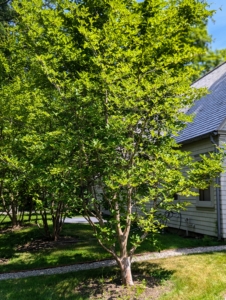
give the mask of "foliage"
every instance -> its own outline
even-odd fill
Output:
[[[226,49],[222,49],[218,50],[214,50],[216,51],[211,50],[210,49],[204,57],[203,55],[203,60],[199,67],[202,71],[203,75],[204,74],[209,71],[210,71],[215,67],[219,65],[224,62],[225,62],[226,58]]]
[[[13,22],[13,20],[15,17],[15,12],[12,7],[11,4],[11,0],[1,0],[0,3],[0,36],[4,35],[5,31],[5,26],[11,22]]]
[[[2,87],[0,91],[1,98],[0,102],[2,108],[0,113],[1,125],[0,153],[1,169],[0,173],[1,183],[1,187],[0,192],[2,205],[10,218],[11,217],[13,226],[17,226],[19,222],[17,219],[18,211],[23,209],[36,210],[42,215],[46,236],[56,239],[61,229],[62,223],[68,209],[68,205],[72,200],[75,189],[74,183],[72,184],[74,173],[65,157],[68,154],[60,147],[65,138],[65,133],[64,128],[61,128],[60,121],[63,121],[64,116],[59,116],[61,109],[60,104],[56,99],[56,92],[43,76],[39,66],[32,61],[32,54],[23,43],[18,40],[17,33],[13,34],[14,24],[12,27],[8,26],[7,31],[2,42],[1,63],[2,77],[1,81]],[[51,213],[54,226],[52,234],[50,233],[47,220],[47,213]],[[74,202],[69,208],[73,209]]]
[[[205,188],[222,170],[221,166],[222,152],[216,153],[195,162],[188,152],[182,152],[174,139],[192,118],[183,113],[184,109],[193,104],[206,91],[190,88],[190,79],[199,73],[192,65],[196,58],[204,53],[203,43],[197,41],[200,34],[205,31],[207,19],[213,12],[208,11],[206,1],[174,0],[146,0],[140,4],[132,0],[80,1],[58,0],[47,1],[35,0],[14,0],[13,6],[18,16],[14,26],[9,27],[7,41],[10,45],[10,56],[2,55],[1,63],[5,73],[12,77],[3,87],[1,96],[4,106],[13,105],[13,122],[8,122],[8,113],[2,116],[5,124],[9,124],[9,129],[4,125],[2,133],[9,134],[10,146],[8,152],[7,143],[2,143],[2,152],[8,158],[1,158],[8,163],[14,158],[20,170],[28,180],[31,193],[37,196],[37,202],[46,215],[46,208],[62,203],[69,208],[72,202],[80,204],[83,213],[92,225],[99,242],[116,260],[121,270],[124,284],[133,284],[129,266],[134,252],[149,233],[155,233],[164,226],[164,216],[161,210],[176,211],[185,208],[186,203],[173,202],[175,193],[187,196],[196,194],[194,188]],[[105,206],[113,217],[105,223],[101,213]],[[130,230],[134,222],[140,229],[139,235]],[[96,215],[100,224],[93,224],[89,215]],[[19,130],[19,139],[15,133],[18,125],[23,128]],[[16,150],[11,152],[12,145],[16,145]],[[131,247],[127,244],[130,237]],[[5,187],[9,192],[13,189]],[[17,187],[12,190],[17,193]]]

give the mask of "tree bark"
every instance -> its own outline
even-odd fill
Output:
[[[45,236],[46,238],[51,239],[51,236],[49,228],[47,214],[45,209],[42,211],[41,209],[40,212],[42,219],[44,228]]]
[[[128,257],[123,257],[120,262],[120,266],[122,279],[122,284],[126,286],[130,286],[134,285],[132,277],[131,268],[131,258],[127,256]]]
[[[12,227],[14,228],[18,226],[18,221],[17,214],[18,208],[17,201],[15,200],[13,195],[11,195],[11,208],[12,220],[11,218],[12,222]]]

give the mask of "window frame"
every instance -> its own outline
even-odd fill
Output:
[[[214,188],[212,184],[209,187],[209,196],[210,196],[208,200],[203,199],[202,201],[200,198],[200,192],[201,188],[199,191],[199,195],[196,198],[196,207],[213,208],[214,208]]]
[[[213,208],[215,207],[214,196],[214,189],[213,184],[214,183],[210,184],[208,188],[210,189],[209,193],[210,199],[206,200],[200,200],[200,191],[201,189],[197,190],[198,194],[196,198],[196,207],[199,208]],[[195,160],[198,161],[200,160],[200,155],[208,155],[211,151],[207,152],[205,152],[194,155]]]

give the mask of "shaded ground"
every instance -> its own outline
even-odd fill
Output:
[[[58,300],[62,299],[75,300],[145,300],[157,300],[164,294],[172,291],[174,287],[171,280],[171,276],[174,272],[161,267],[160,265],[155,263],[146,262],[144,263],[134,263],[133,268],[133,277],[135,285],[127,288],[121,285],[121,281],[120,270],[116,267],[105,267],[94,270],[87,270],[65,274],[60,274],[48,276],[32,277],[6,280],[1,282],[0,299],[16,300],[20,299],[27,300],[33,299],[34,300]]]
[[[59,248],[57,247],[68,245],[77,243],[79,240],[79,239],[75,237],[65,236],[66,237],[61,237],[57,240],[59,241],[50,241],[44,238],[32,240],[23,245],[19,245],[17,248],[17,251],[25,252],[28,251],[36,251],[44,249],[48,249]]]
[[[64,299],[71,300],[112,300],[116,299],[121,300],[156,300],[165,299],[170,300],[174,299],[187,300],[195,300],[199,299],[206,300],[220,300],[225,298],[226,275],[226,268],[222,267],[226,265],[226,257],[225,252],[215,252],[211,253],[176,257],[172,257],[165,259],[159,259],[153,262],[134,263],[132,267],[133,271],[134,281],[138,283],[135,287],[127,289],[120,286],[120,270],[115,267],[103,267],[93,270],[86,270],[64,274],[59,274],[48,276],[41,276],[7,280],[1,281],[0,295],[0,299],[16,300],[20,299],[25,300],[60,300]]]
[[[104,279],[94,280],[89,280],[86,285],[82,284],[75,289],[75,293],[78,294],[85,295],[89,296],[89,299],[96,300],[114,300],[118,299],[129,300],[138,300],[153,299],[153,300],[157,299],[164,294],[168,292],[172,289],[172,283],[166,282],[161,283],[158,279],[149,276],[133,275],[135,286],[131,287],[126,287],[122,286],[119,280]]]
[[[118,272],[114,275],[106,277],[102,276],[97,278],[92,278],[86,281],[84,286],[84,282],[80,284],[75,288],[74,292],[88,297],[93,300],[114,300],[118,299],[129,300],[144,300],[148,299],[153,300],[157,299],[164,294],[169,292],[173,287],[173,283],[169,280],[173,272],[169,271],[149,262],[145,262],[137,264],[135,262],[133,273],[134,286],[126,287],[121,285],[120,276]]]
[[[0,264],[4,264],[7,263],[8,259],[2,258],[0,258]]]
[[[63,228],[62,235],[58,242],[49,241],[44,238],[42,229],[34,225],[26,226],[16,229],[8,229],[0,232],[0,273],[9,273],[13,272],[48,269],[57,267],[67,267],[72,265],[96,262],[101,262],[102,266],[105,260],[111,259],[110,255],[99,245],[93,235],[92,230],[88,224],[80,224],[66,224]],[[157,236],[160,241],[161,250],[201,246],[214,244],[217,245],[220,243],[210,238],[200,239],[185,238],[166,232]],[[151,240],[146,240],[138,250],[136,256],[137,260],[142,260],[139,255],[143,254],[148,261],[148,255],[156,250]],[[165,251],[161,251],[160,255],[166,255]],[[181,251],[177,250],[177,254],[181,254]]]

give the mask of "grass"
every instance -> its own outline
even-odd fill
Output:
[[[154,299],[157,294],[160,300],[224,300],[223,296],[226,292],[226,257],[224,252],[210,254],[194,255],[164,259],[138,264],[133,264],[133,272],[137,282],[143,282],[143,285],[137,285],[133,291],[124,291],[119,283],[120,274],[118,268],[107,268],[95,270],[83,271],[60,275],[37,277],[33,277],[24,279],[1,281],[0,299],[6,300],[23,299],[42,300],[75,299],[92,299],[95,295],[96,299],[108,299],[112,296],[109,292],[116,293],[117,299]],[[94,237],[89,224],[65,224],[62,233],[63,238],[74,239],[75,243],[51,243],[43,241],[42,231],[36,226],[25,226],[19,230],[7,231],[0,234],[0,259],[7,259],[6,263],[0,261],[0,272],[35,269],[104,259],[111,257],[99,245]],[[199,238],[187,238],[168,232],[158,235],[158,248],[162,250],[168,249],[190,247],[217,245],[221,244],[215,239],[209,237]],[[152,241],[146,240],[138,250],[137,253],[156,251]],[[34,243],[38,239],[37,248],[42,241],[47,248],[32,250],[26,248],[30,243]]]
[[[19,230],[10,231],[0,234],[0,258],[7,263],[0,263],[0,273],[4,272],[42,268],[92,261],[110,258],[110,255],[101,247],[93,236],[93,232],[88,224],[65,224],[61,236],[73,238],[75,243],[49,243],[44,241],[42,244],[48,248],[42,247],[41,249],[31,250],[26,248],[31,243],[33,243],[37,240],[41,241],[43,237],[42,232],[37,226],[31,226],[22,228]],[[158,249],[162,250],[175,248],[192,247],[211,245],[219,245],[220,243],[215,239],[207,238],[199,239],[186,238],[167,232],[164,234],[158,234]],[[146,240],[137,250],[136,254],[152,251],[156,251],[152,241]],[[39,248],[39,242],[35,245]]]
[[[160,261],[155,262],[161,265],[161,267],[169,271],[174,272],[171,279],[174,285],[172,291],[160,299],[169,300],[219,300],[223,300],[226,295],[226,256],[224,252],[218,253],[196,255],[192,255],[185,257],[180,257],[167,259]]]
[[[93,237],[93,234],[89,225],[85,224],[65,224],[62,234],[65,237],[69,236],[75,239],[76,243],[53,243],[43,242],[43,246],[47,245],[47,249],[43,248],[35,250],[27,250],[23,247],[32,243],[37,239],[41,241],[43,237],[42,232],[37,226],[27,227],[0,235],[0,258],[7,259],[7,264],[0,264],[0,272],[5,272],[23,270],[27,270],[37,268],[42,268],[58,266],[60,265],[91,261],[109,258],[109,254],[101,247]],[[54,248],[50,248],[51,244]]]
[[[146,281],[146,289],[140,286],[135,287],[135,297],[130,297],[130,290],[126,291],[127,296],[121,297],[118,293],[122,291],[117,288],[109,295],[110,286],[119,276],[119,272],[117,268],[108,268],[70,273],[61,275],[34,277],[23,279],[1,281],[0,299],[7,300],[15,300],[19,299],[28,300],[56,300],[60,299],[75,300],[96,299],[110,299],[113,295],[119,299],[147,299],[170,300],[223,300],[226,292],[226,256],[224,252],[219,253],[212,253],[169,258],[148,262],[133,264],[133,269],[134,277],[138,276],[141,280],[145,275]],[[147,279],[152,277],[152,282]],[[146,294],[142,293],[146,290]]]

